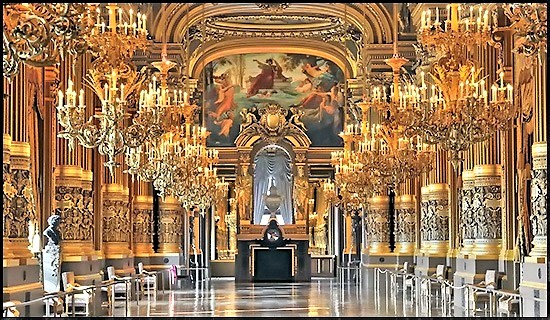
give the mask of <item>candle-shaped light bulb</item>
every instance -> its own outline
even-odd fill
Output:
[[[84,104],[84,90],[82,89],[80,89],[79,96],[79,106],[83,106]]]
[[[503,88],[504,86],[504,73],[502,70],[499,75],[500,79],[500,87]]]
[[[58,93],[58,104],[59,108],[62,108],[63,106],[63,94],[62,90],[59,90]]]

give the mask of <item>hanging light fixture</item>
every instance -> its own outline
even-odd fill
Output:
[[[512,100],[512,85],[504,83],[504,73],[500,72],[500,82],[494,84],[490,87],[491,95],[488,94],[489,85],[482,75],[482,71],[468,55],[467,48],[486,43],[490,40],[491,28],[489,21],[489,12],[480,6],[468,6],[469,10],[461,10],[460,4],[449,4],[449,19],[442,23],[437,8],[434,21],[432,21],[431,10],[423,12],[418,37],[423,46],[440,58],[431,67],[432,85],[428,88],[423,71],[420,75],[420,85],[408,84],[400,89],[399,103],[386,104],[387,98],[383,95],[376,98],[378,106],[389,110],[399,125],[404,126],[408,135],[415,134],[421,135],[427,144],[437,144],[444,150],[451,151],[451,163],[456,168],[462,160],[460,153],[468,148],[474,143],[489,139],[496,131],[508,128],[513,118],[518,114]],[[460,11],[465,12],[466,18],[461,18]],[[395,74],[397,66],[393,69]]]
[[[12,77],[19,72],[20,63],[36,67],[51,66],[63,59],[64,53],[77,54],[82,54],[88,49],[89,39],[97,15],[94,4],[64,3],[4,3],[3,8],[3,74],[7,79]]]
[[[365,95],[365,101],[358,104],[362,111],[361,128],[361,140],[358,144],[357,152],[361,162],[372,174],[380,188],[387,187],[394,189],[400,183],[418,176],[422,173],[430,171],[433,165],[434,151],[424,144],[419,134],[407,132],[405,127],[394,119],[399,116],[398,106],[402,101],[401,88],[407,85],[406,79],[400,76],[400,70],[408,60],[398,55],[397,9],[394,5],[394,50],[392,58],[385,61],[393,70],[393,82],[388,91],[385,86],[373,86],[370,91],[370,95]],[[374,120],[379,123],[374,124]]]
[[[92,64],[92,68],[88,72],[85,79],[86,83],[99,98],[101,102],[101,112],[87,120],[85,119],[84,90],[80,90],[77,105],[76,98],[76,92],[73,88],[73,81],[69,79],[65,96],[60,89],[57,108],[59,123],[65,129],[57,135],[69,140],[69,148],[74,147],[74,141],[87,148],[98,148],[99,153],[106,156],[107,160],[104,164],[109,170],[112,176],[114,168],[120,165],[115,159],[117,155],[127,152],[132,148],[136,148],[144,143],[146,139],[151,138],[150,128],[155,126],[159,119],[154,111],[150,109],[140,109],[132,119],[130,125],[128,120],[131,116],[128,111],[128,97],[139,91],[145,80],[145,75],[135,70],[135,66],[130,60],[135,50],[145,48],[147,44],[146,16],[138,13],[135,18],[131,8],[128,15],[123,15],[123,10],[114,4],[107,5],[109,22],[107,26],[101,16],[101,8],[97,7],[97,20],[88,40],[89,44],[97,58]],[[99,127],[94,123],[93,118],[98,119]]]

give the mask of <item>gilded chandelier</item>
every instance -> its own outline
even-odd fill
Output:
[[[145,76],[135,70],[134,65],[129,61],[135,50],[147,44],[147,34],[145,20],[138,14],[137,23],[133,21],[133,14],[130,10],[129,21],[124,21],[122,10],[115,5],[108,5],[109,19],[109,25],[106,27],[100,16],[100,7],[97,8],[97,20],[88,40],[90,46],[98,57],[92,64],[92,68],[88,71],[85,82],[99,98],[101,102],[101,112],[86,120],[84,100],[84,91],[80,90],[78,104],[76,102],[76,93],[70,78],[65,94],[65,105],[63,101],[64,95],[60,89],[57,108],[59,123],[65,129],[57,135],[69,140],[69,147],[73,148],[75,139],[83,146],[87,148],[98,148],[99,153],[106,156],[107,160],[104,164],[113,175],[113,168],[121,165],[115,159],[117,155],[127,152],[132,148],[136,148],[144,143],[146,139],[159,135],[158,124],[161,119],[158,115],[158,111],[153,108],[139,109],[133,119],[128,110],[128,99],[130,95],[139,91],[145,80]],[[133,25],[130,30],[127,25]],[[93,121],[97,119],[98,125]]]
[[[511,84],[504,85],[504,73],[500,72],[500,81],[492,85],[489,89],[489,85],[481,75],[482,69],[477,67],[474,61],[468,57],[467,48],[476,45],[480,45],[489,41],[491,30],[488,11],[479,8],[469,7],[469,16],[463,19],[459,17],[460,8],[458,4],[450,4],[450,19],[441,24],[438,11],[432,23],[430,11],[422,13],[422,25],[419,32],[419,41],[440,59],[432,65],[430,75],[433,82],[429,88],[426,83],[424,71],[420,73],[420,85],[408,84],[400,89],[399,103],[386,104],[387,96],[379,95],[374,104],[379,107],[389,109],[398,124],[404,126],[407,136],[415,134],[422,135],[426,143],[439,145],[443,149],[451,152],[451,161],[455,169],[462,159],[460,154],[474,143],[486,140],[496,131],[508,128],[517,112],[512,100],[513,93]],[[398,62],[392,66],[395,75],[400,67]],[[487,91],[491,90],[491,96]]]
[[[17,74],[21,63],[36,67],[51,66],[58,62],[66,53],[75,54],[83,54],[88,48],[88,42],[97,14],[95,10],[96,6],[92,4],[62,3],[12,3],[3,5],[3,73],[4,77],[10,78]]]

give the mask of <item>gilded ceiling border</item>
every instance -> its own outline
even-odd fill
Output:
[[[289,15],[309,15],[322,13],[327,16],[341,18],[354,25],[365,34],[367,43],[392,43],[392,33],[391,15],[382,3],[365,3],[357,4],[335,3],[292,3],[284,12]],[[166,6],[165,10],[159,10],[157,15],[153,20],[154,39],[162,39],[165,31],[169,42],[183,42],[188,27],[200,23],[203,19],[223,15],[257,15],[262,13],[255,3],[204,3],[189,5],[178,3],[171,3]],[[362,12],[363,6],[366,11]],[[167,21],[165,29],[165,20]]]

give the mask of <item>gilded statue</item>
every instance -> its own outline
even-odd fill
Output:
[[[303,166],[298,166],[298,174],[294,181],[294,193],[295,197],[294,197],[296,212],[296,220],[304,220],[308,215],[306,211],[307,210],[308,194],[309,185],[307,177],[305,176]]]
[[[247,166],[242,167],[241,175],[237,178],[236,189],[237,199],[238,213],[242,220],[251,220],[251,205],[252,183],[252,177],[248,173]]]

